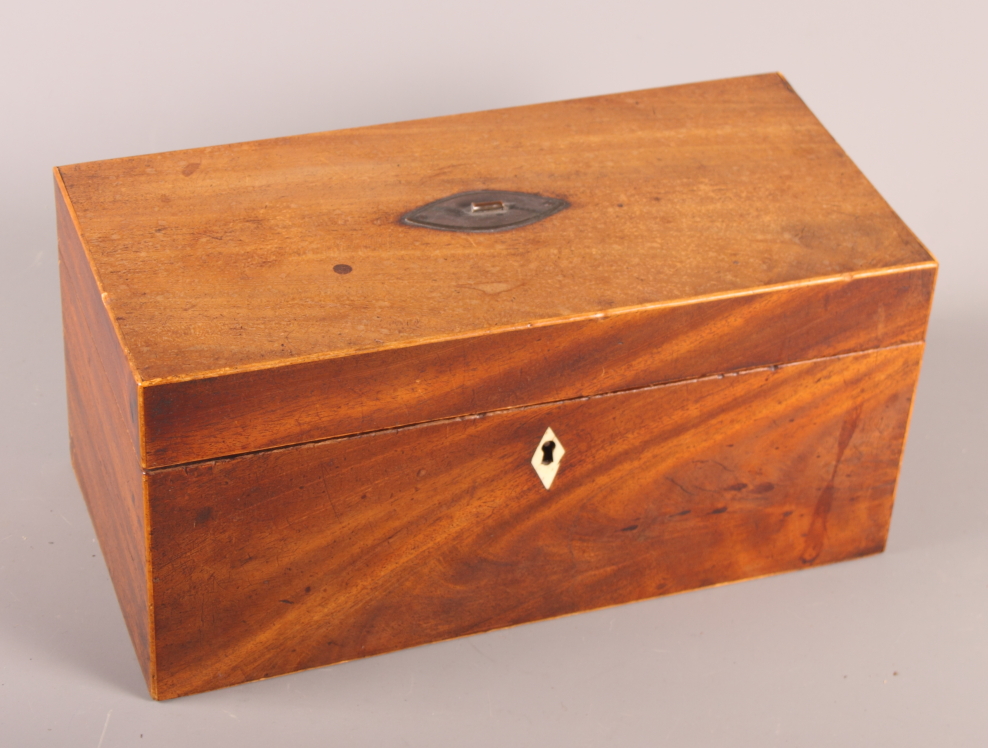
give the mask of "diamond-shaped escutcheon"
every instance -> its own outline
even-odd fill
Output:
[[[546,431],[536,449],[531,461],[532,465],[546,489],[550,488],[558,471],[560,462],[566,451],[550,426]]]

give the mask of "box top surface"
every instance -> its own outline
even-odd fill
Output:
[[[149,383],[193,378],[456,338],[784,284],[930,262],[932,258],[780,76],[772,74],[508,109],[74,165],[58,170],[109,310],[138,378]],[[565,199],[571,206],[539,222],[499,233],[458,233],[404,225],[398,221],[406,212],[454,193],[489,189],[518,191]]]

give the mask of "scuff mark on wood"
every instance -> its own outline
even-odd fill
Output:
[[[817,559],[822,550],[826,534],[826,525],[833,501],[835,479],[843,456],[857,428],[863,405],[858,403],[847,415],[842,425],[838,440],[837,452],[834,462],[834,466],[829,480],[817,500],[801,558],[803,563],[812,563]]]

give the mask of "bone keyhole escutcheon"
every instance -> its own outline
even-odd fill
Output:
[[[558,438],[550,427],[546,431],[536,448],[531,460],[532,465],[547,491],[551,486],[559,469],[560,462],[565,452],[563,447]]]

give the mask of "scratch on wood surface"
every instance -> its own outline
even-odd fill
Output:
[[[112,712],[112,708],[108,711],[102,732],[98,743],[96,748],[101,748],[103,741],[105,737]]]
[[[825,538],[827,519],[832,506],[834,491],[834,484],[843,455],[855,432],[864,406],[859,404],[845,416],[838,439],[837,451],[832,472],[829,480],[820,495],[817,501],[801,558],[804,563],[810,563],[816,560],[822,550]]]

